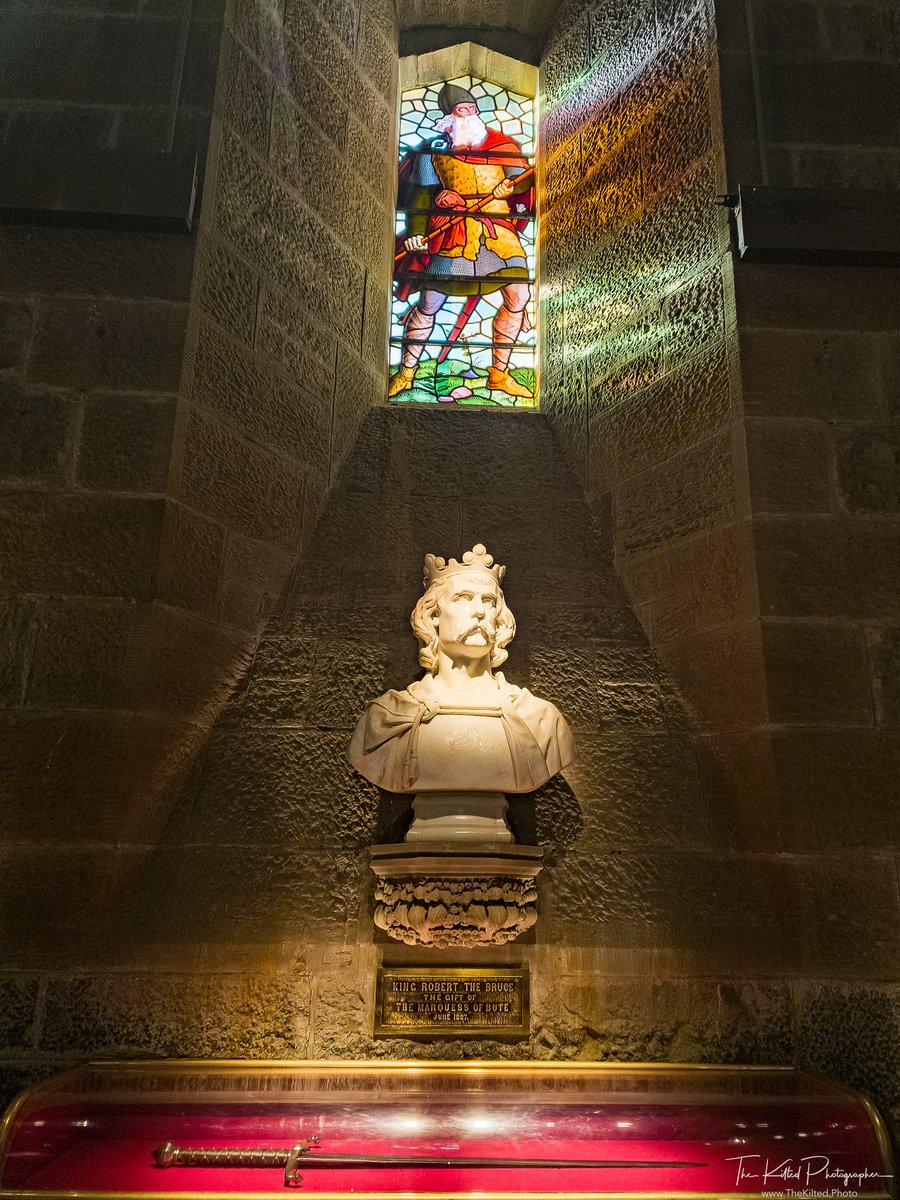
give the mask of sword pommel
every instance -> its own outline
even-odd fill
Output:
[[[153,1152],[153,1157],[159,1167],[169,1167],[175,1165],[177,1161],[177,1153],[175,1145],[171,1142],[164,1142],[157,1147]]]

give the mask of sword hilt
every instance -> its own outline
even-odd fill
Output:
[[[298,1167],[303,1155],[309,1152],[319,1141],[318,1137],[311,1138],[297,1143],[289,1149],[240,1147],[204,1148],[180,1147],[171,1142],[162,1143],[153,1152],[153,1157],[157,1165],[164,1168],[176,1166],[208,1166],[264,1168],[269,1167],[284,1167],[284,1186],[298,1186],[302,1179]]]

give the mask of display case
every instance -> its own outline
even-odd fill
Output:
[[[6,1113],[0,1134],[0,1197],[259,1197],[296,1189],[311,1198],[449,1196],[509,1197],[698,1197],[827,1195],[892,1196],[890,1148],[878,1115],[865,1099],[827,1080],[793,1068],[767,1067],[510,1062],[300,1062],[150,1061],[96,1063],[73,1069],[22,1094]]]

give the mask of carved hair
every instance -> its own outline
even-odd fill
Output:
[[[453,585],[452,577],[448,579],[438,579],[431,583],[418,602],[411,615],[410,621],[414,632],[422,644],[419,651],[420,665],[433,674],[438,664],[439,637],[433,618],[440,613],[440,598],[444,591]],[[498,667],[509,657],[505,647],[513,640],[516,630],[515,618],[507,605],[502,591],[498,587],[499,604],[495,626],[495,636],[490,661],[491,669]]]

